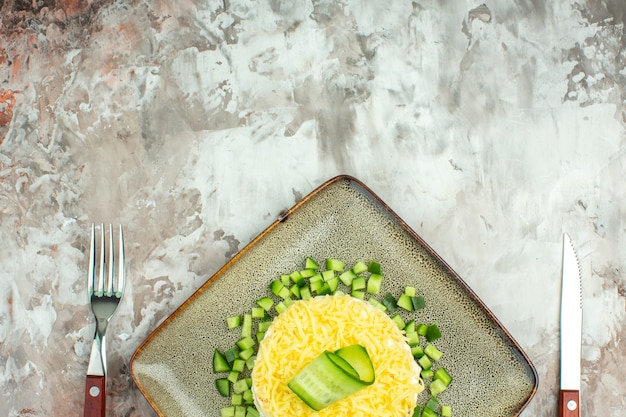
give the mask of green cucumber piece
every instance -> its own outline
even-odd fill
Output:
[[[354,272],[353,270],[348,270],[339,275],[339,278],[343,284],[347,286],[351,286],[353,279],[357,276]]]
[[[378,274],[371,274],[367,282],[367,292],[369,293],[376,294],[380,293],[381,286],[382,282],[382,275]]]
[[[255,302],[266,311],[264,312],[269,312],[271,308],[274,304],[274,302],[271,298],[267,297],[264,297],[260,299]]]
[[[220,410],[220,416],[223,417],[234,417],[235,415],[235,407],[233,406],[229,406],[231,407],[225,407]]]
[[[429,356],[432,360],[436,362],[440,360],[443,355],[443,353],[433,345],[429,344],[424,349],[424,353]]]
[[[410,312],[414,311],[413,305],[411,297],[405,294],[402,294],[399,298],[397,302],[397,305],[402,308]]]
[[[413,305],[414,310],[419,310],[425,308],[425,300],[423,296],[412,296],[411,299],[411,301]]]
[[[324,352],[311,362],[288,383],[288,387],[304,402],[314,410],[318,411],[341,399],[342,399],[375,382],[373,366],[365,348],[359,345],[353,345],[340,349],[335,353],[328,351]]]
[[[352,282],[352,286],[351,286],[353,291],[358,290],[364,290],[366,287],[366,282],[364,277],[361,276],[355,277]]]
[[[384,312],[388,309],[381,303],[377,300],[373,298],[369,298],[368,301],[371,305],[380,310]]]
[[[252,315],[250,314],[244,314],[243,317],[242,330],[241,332],[242,338],[251,337],[252,335]]]
[[[448,372],[444,367],[439,367],[434,373],[433,377],[434,379],[442,381],[442,382],[446,387],[450,385],[452,378]]]
[[[442,335],[438,326],[434,324],[430,324],[429,326],[428,324],[427,330],[425,335],[428,342],[431,342],[440,338]]]
[[[452,412],[451,407],[446,405],[442,405],[440,409],[441,415],[443,417],[450,417],[452,416]]]
[[[373,383],[375,379],[374,368],[366,349],[361,345],[356,344],[341,348],[334,353],[346,360],[356,371],[361,380],[369,384]]]
[[[319,267],[318,263],[310,257],[307,257],[305,261],[305,269],[308,269],[317,270]]]
[[[423,355],[423,356],[419,358],[417,362],[421,367],[424,370],[428,370],[432,367],[432,363],[428,356],[427,355]]]
[[[249,388],[246,380],[244,379],[240,379],[233,383],[233,390],[235,394],[241,394]]]
[[[218,392],[222,397],[229,397],[231,394],[230,387],[230,381],[226,378],[220,378],[215,380],[215,384]]]
[[[355,275],[357,275],[367,271],[368,267],[366,263],[362,261],[359,261],[353,266],[352,271]]]
[[[229,362],[226,358],[224,354],[222,354],[217,348],[214,350],[213,361],[213,372],[227,372],[231,370],[231,365],[230,367]]]
[[[382,302],[387,308],[389,312],[393,313],[398,309],[397,302],[395,298],[391,293],[387,293],[384,297],[382,301]]]
[[[235,412],[234,417],[245,417],[246,413],[246,407],[242,406],[238,405],[240,406],[235,406]]]
[[[429,388],[431,395],[435,396],[439,394],[447,389],[447,386],[439,379],[435,379],[429,384]]]
[[[407,296],[412,297],[416,296],[416,288],[412,286],[406,286],[405,289],[404,294],[409,295]]]
[[[298,271],[294,271],[289,275],[290,279],[295,285],[300,286],[304,285],[305,283],[305,277]],[[283,285],[289,286],[289,283]]]
[[[339,272],[343,272],[345,267],[345,263],[344,262],[337,259],[329,258],[328,257],[325,261],[325,265],[327,270],[329,270]]]
[[[227,318],[227,325],[229,329],[232,329],[240,326],[242,322],[242,316],[240,315],[236,315],[238,316],[235,316]]]
[[[395,314],[391,319],[397,326],[399,330],[401,330],[405,329],[406,326],[404,321],[402,317],[398,314]]]
[[[381,266],[378,262],[372,261],[371,261],[368,266],[368,272],[372,274],[376,274],[380,275],[382,274],[381,270]]]

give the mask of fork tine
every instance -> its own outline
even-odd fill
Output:
[[[119,248],[118,271],[118,278],[116,292],[116,297],[121,297],[123,293],[125,286],[125,253],[124,246],[123,229],[121,223],[119,226]]]
[[[115,263],[114,241],[113,237],[112,226],[113,225],[109,224],[108,232],[109,234],[109,256],[107,260],[107,275],[106,292],[105,292],[107,296],[113,296],[113,282]]]
[[[91,231],[90,248],[89,255],[88,278],[88,296],[91,297],[94,292],[94,284],[95,274],[94,276],[95,268],[95,226],[93,223],[91,226]]]
[[[105,270],[104,272],[105,264],[105,237],[104,226],[105,225],[101,224],[100,249],[100,259],[99,266],[98,283],[96,291],[100,296],[104,293],[105,277]]]

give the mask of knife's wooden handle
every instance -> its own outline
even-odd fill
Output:
[[[84,417],[105,417],[106,411],[106,394],[105,390],[106,384],[106,380],[104,376],[90,376],[88,375],[86,379],[85,392]]]
[[[580,396],[579,391],[569,390],[561,390],[559,397],[559,417],[581,417],[580,406]]]

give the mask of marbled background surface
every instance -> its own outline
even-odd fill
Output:
[[[124,223],[131,284],[109,330],[109,416],[155,416],[129,376],[129,362],[134,351],[153,329],[232,256],[290,206],[326,180],[341,173],[355,175],[373,189],[467,281],[530,355],[539,372],[540,387],[523,417],[555,416],[558,383],[561,232],[568,231],[578,248],[583,274],[583,416],[626,416],[626,348],[622,342],[626,334],[626,7],[623,0],[492,0],[486,3],[458,0],[388,1],[326,0],[2,0],[0,12],[0,411],[9,417],[81,415],[84,379],[94,325],[87,306],[85,249],[90,222]]]

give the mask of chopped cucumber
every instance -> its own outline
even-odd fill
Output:
[[[424,353],[429,356],[432,360],[436,362],[440,360],[443,355],[443,353],[433,345],[429,343],[424,349]]]
[[[366,284],[365,277],[360,276],[355,278],[354,278],[352,282],[352,290],[362,290],[366,289]]]
[[[395,314],[391,319],[395,322],[399,330],[401,330],[405,329],[405,323],[403,319],[399,314]]]
[[[411,299],[413,305],[413,309],[415,310],[419,310],[425,308],[425,300],[423,296],[412,296]]]
[[[354,290],[354,287],[351,293],[351,296],[357,299],[364,300],[365,298],[365,292],[360,290]]]
[[[246,410],[246,417],[260,417],[260,413],[258,412],[256,408],[249,406]]]
[[[229,381],[233,383],[237,381],[239,377],[240,373],[240,372],[235,371],[231,371],[228,376],[227,379]]]
[[[224,352],[224,356],[229,364],[235,362],[233,361],[237,358],[239,354],[239,350],[235,347],[233,347]]]
[[[376,274],[371,274],[367,282],[367,291],[368,293],[377,294],[380,292],[382,280],[382,275]]]
[[[416,296],[416,288],[412,286],[406,286],[405,289],[404,294],[405,294],[410,297],[412,297]]]
[[[435,371],[433,375],[434,379],[442,381],[442,382],[446,387],[450,385],[452,378],[448,372],[444,367],[440,367]]]
[[[274,302],[271,298],[267,297],[263,297],[257,301],[257,304],[261,307],[267,312],[269,312],[271,308],[274,304]]]
[[[233,361],[232,370],[238,372],[243,372],[244,370],[245,365],[245,361],[239,358]]]
[[[442,335],[438,326],[434,324],[430,324],[429,326],[428,324],[427,330],[425,335],[428,342],[431,342],[440,338]]]
[[[367,264],[364,263],[366,262],[360,261],[353,266],[352,271],[355,275],[357,275],[367,271],[368,269]]]
[[[412,347],[420,344],[419,335],[416,333],[418,332],[407,332],[406,335],[407,340],[407,344]]]
[[[440,410],[441,414],[442,417],[452,417],[452,411],[450,406],[442,405]]]
[[[368,301],[369,303],[378,309],[384,312],[385,311],[388,309],[381,303],[375,299],[374,298],[370,298]]]
[[[213,372],[227,372],[231,370],[231,366],[230,366],[228,361],[224,354],[222,354],[217,348],[214,350],[213,361]]]
[[[265,315],[265,310],[261,307],[253,307],[251,313],[252,318],[263,318]]]
[[[245,417],[246,413],[246,408],[242,406],[235,406],[235,413],[234,417]]]
[[[418,363],[421,367],[424,370],[428,370],[432,367],[432,363],[428,356],[424,355],[418,359]]]
[[[300,286],[304,285],[305,283],[305,279],[303,275],[298,271],[293,271],[289,276],[290,280],[286,283],[283,284],[286,286],[290,285],[290,281],[292,281],[295,285]]]
[[[329,270],[339,272],[343,272],[345,267],[345,263],[339,260],[331,258],[327,258],[325,261],[325,265],[327,270]]]
[[[310,257],[307,257],[305,261],[305,269],[310,269],[315,270],[319,269],[319,266],[317,262]]]
[[[236,315],[238,316],[235,316],[227,318],[227,325],[229,329],[232,329],[240,326],[242,322],[242,318],[241,315]]]
[[[241,334],[243,338],[250,337],[252,336],[252,315],[250,314],[244,314],[243,317],[243,321]]]
[[[248,336],[241,339],[237,342],[236,343],[237,347],[242,351],[250,348],[254,346],[255,344],[254,340],[252,337]]]
[[[398,308],[396,300],[392,294],[391,293],[387,293],[384,297],[382,302],[387,308],[389,312],[394,313],[397,309]]]
[[[372,261],[371,261],[368,266],[368,272],[370,272],[372,274],[376,274],[380,275],[382,274],[381,270],[381,266],[378,262]]]
[[[402,294],[399,298],[397,302],[397,305],[402,308],[410,312],[414,311],[413,304],[410,296],[406,295],[407,294]]]
[[[215,384],[218,392],[221,396],[225,397],[229,397],[231,395],[230,382],[227,378],[219,378],[215,380]]]
[[[237,394],[241,394],[249,388],[246,380],[244,379],[240,379],[233,383],[233,391]]]
[[[429,388],[431,395],[435,396],[439,394],[447,389],[447,386],[439,379],[435,379],[430,383]]]
[[[331,270],[325,270],[327,271],[323,271],[321,274],[323,281],[327,282],[335,277],[335,271]]]
[[[220,410],[220,416],[223,417],[234,417],[235,415],[235,407],[233,406],[229,406],[231,407],[225,407]]]
[[[357,276],[354,272],[353,270],[348,270],[339,275],[339,278],[343,284],[347,286],[351,286],[353,279]]]

